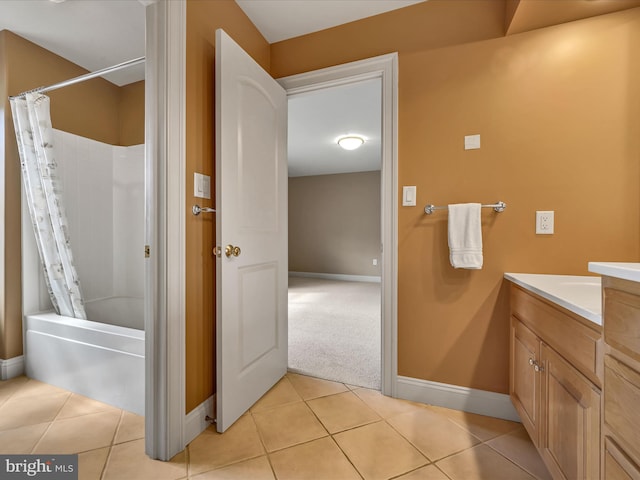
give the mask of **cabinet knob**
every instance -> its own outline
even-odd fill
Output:
[[[537,372],[544,372],[544,367],[536,363],[534,367],[534,370]]]
[[[533,359],[534,358],[529,358],[529,365],[532,366],[536,363]]]

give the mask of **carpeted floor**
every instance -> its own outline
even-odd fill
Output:
[[[307,375],[357,386],[380,389],[381,355],[381,285],[377,283],[339,281],[313,278],[289,277],[289,370]]]

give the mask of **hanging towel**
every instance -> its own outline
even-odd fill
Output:
[[[470,203],[468,204],[454,204],[448,206],[448,240],[450,251],[450,261],[453,268],[481,269],[483,264],[481,221],[481,204],[477,203]]]

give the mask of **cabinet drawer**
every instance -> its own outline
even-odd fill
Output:
[[[627,355],[636,361],[640,361],[640,298],[636,295],[610,288],[605,288],[604,292],[604,310],[606,313],[606,320],[604,323],[604,329],[605,343]]]
[[[604,478],[608,480],[640,480],[640,471],[636,465],[621,451],[611,439],[610,437],[605,437],[604,475]]]
[[[546,343],[568,360],[583,374],[599,387],[602,385],[602,372],[598,360],[602,347],[602,337],[600,327],[594,324],[593,328],[587,326],[581,322],[589,322],[585,319],[580,320],[559,307],[555,307],[514,285],[511,292],[511,312],[528,326]]]
[[[606,427],[615,434],[622,448],[637,462],[640,458],[640,415],[636,415],[640,400],[640,374],[609,355],[605,355],[604,387],[604,422]]]

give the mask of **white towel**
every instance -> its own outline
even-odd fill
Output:
[[[448,206],[448,240],[450,251],[450,261],[453,268],[481,269],[483,264],[481,221],[481,204],[477,203],[470,203],[468,204],[454,204]]]

